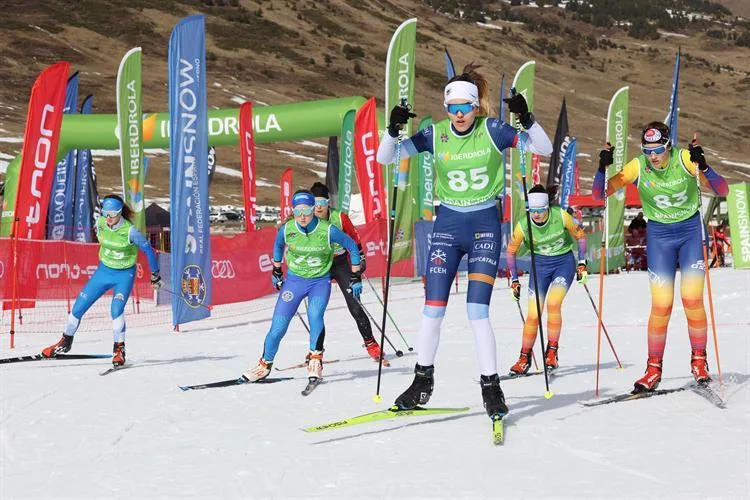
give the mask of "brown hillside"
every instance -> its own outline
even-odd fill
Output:
[[[621,86],[630,85],[630,137],[637,138],[641,126],[652,119],[664,119],[668,105],[675,52],[680,45],[684,55],[681,79],[680,142],[684,145],[694,130],[708,149],[710,162],[734,181],[750,180],[750,115],[748,111],[750,50],[698,33],[665,33],[657,40],[636,40],[617,28],[598,28],[572,20],[569,13],[557,8],[512,7],[543,25],[559,27],[555,30],[531,31],[524,25],[495,19],[482,26],[437,13],[420,1],[411,3],[344,0],[316,1],[212,1],[151,1],[6,1],[0,23],[0,60],[4,67],[0,96],[0,162],[16,155],[21,145],[1,138],[22,136],[30,87],[41,69],[60,59],[71,61],[72,68],[81,72],[81,97],[93,92],[95,112],[115,113],[115,77],[122,54],[135,45],[144,47],[144,111],[167,111],[167,42],[172,27],[182,17],[199,12],[207,15],[209,94],[210,106],[231,107],[243,98],[272,105],[348,95],[376,96],[382,105],[385,55],[392,32],[402,20],[418,16],[417,91],[415,109],[419,115],[442,116],[441,89],[444,82],[443,48],[448,47],[458,67],[473,60],[481,63],[491,82],[491,93],[496,108],[500,73],[510,79],[522,63],[533,58],[537,63],[535,114],[552,137],[562,98],[567,98],[571,130],[579,139],[580,152],[592,155],[581,159],[582,182],[587,187],[595,167],[592,161],[604,140],[604,121],[610,96]],[[317,162],[325,162],[325,149],[296,143],[264,145],[258,151],[259,177],[276,184],[284,167],[295,167],[295,184],[308,185],[319,178],[310,170],[324,171]],[[217,172],[211,192],[213,204],[240,204],[240,179]],[[168,158],[164,155],[155,158],[149,171],[147,198],[168,198]],[[98,157],[96,165],[102,191],[117,190],[120,183],[118,159]],[[240,169],[237,148],[220,148],[217,154],[219,166]],[[260,187],[260,204],[277,204],[278,188]],[[590,37],[589,47],[579,51],[580,37]],[[721,160],[748,165],[721,164]],[[637,152],[632,139],[630,153]],[[292,157],[289,152],[311,159]]]

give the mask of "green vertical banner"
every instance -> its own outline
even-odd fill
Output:
[[[511,171],[511,228],[515,228],[516,223],[525,221],[525,207],[523,187],[520,165],[520,154],[518,149],[513,148],[510,155]],[[535,61],[528,61],[521,66],[515,75],[512,86],[520,94],[524,96],[528,104],[529,111],[533,111],[534,95]],[[532,156],[529,152],[525,154],[526,178],[527,187],[531,187]],[[515,114],[509,112],[509,124],[518,129],[520,125]],[[523,255],[529,251],[523,246],[519,251],[518,255]]]
[[[141,83],[142,52],[140,47],[136,47],[127,52],[120,63],[117,79],[117,111],[119,134],[119,141],[124,198],[127,204],[134,210],[134,224],[138,230],[145,232],[145,208],[143,188],[144,181],[143,154],[142,90]]]
[[[9,237],[12,230],[15,206],[16,202],[18,184],[21,162],[21,156],[19,153],[9,164],[6,171],[4,197],[3,195],[2,211],[0,221],[0,237]]]
[[[434,213],[434,158],[432,154],[428,152],[418,154],[419,190],[419,218],[429,221],[433,219]],[[419,124],[419,131],[432,126],[432,120],[429,116],[422,119]]]
[[[390,115],[390,110],[404,98],[410,106],[414,106],[415,60],[417,18],[412,18],[401,24],[396,30],[390,42],[386,64],[386,91],[385,102],[386,116]],[[413,253],[413,224],[418,218],[417,194],[418,190],[418,175],[408,176],[410,160],[402,160],[398,168],[398,183],[399,193],[397,198],[393,250],[393,262],[411,258]],[[388,193],[391,194],[393,184],[396,180],[392,174],[395,167],[391,165],[386,167],[388,178]],[[401,132],[407,137],[411,136],[412,126],[409,122]],[[389,207],[392,202],[389,198]]]
[[[727,205],[729,217],[731,242],[732,246],[733,267],[736,269],[745,269],[750,268],[750,206],[748,203],[748,196],[750,193],[750,184],[746,183],[730,184],[727,199]]]
[[[349,212],[353,187],[354,155],[354,131],[356,110],[349,110],[344,116],[342,123],[341,140],[339,155],[338,204],[338,210],[348,214]]]
[[[611,99],[608,111],[607,122],[607,140],[614,148],[614,162],[608,169],[606,175],[607,179],[613,176],[623,168],[627,160],[628,146],[628,115],[629,89],[627,86],[618,90]],[[606,255],[607,263],[606,268],[608,272],[623,267],[625,263],[624,212],[625,188],[621,188],[607,200],[606,227]]]

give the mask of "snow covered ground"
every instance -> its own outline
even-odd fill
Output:
[[[308,397],[299,395],[305,381],[305,370],[292,371],[294,381],[185,392],[177,386],[233,378],[258,359],[272,310],[273,297],[219,311],[216,319],[186,326],[180,334],[163,327],[133,328],[127,334],[129,369],[103,377],[97,376],[109,361],[46,361],[0,365],[0,499],[32,498],[378,498],[750,498],[750,429],[748,272],[721,270],[712,273],[727,409],[719,409],[691,391],[592,408],[577,403],[595,398],[596,318],[583,288],[575,284],[565,303],[559,374],[551,380],[554,397],[546,401],[541,375],[502,383],[510,407],[504,447],[492,446],[489,421],[482,408],[473,338],[465,314],[465,279],[451,299],[436,363],[436,387],[430,406],[471,406],[469,413],[381,422],[314,434],[303,433],[300,428],[386,408],[410,382],[415,359],[395,332],[388,331],[391,340],[406,353],[383,372],[381,405],[373,403],[378,366],[368,359],[338,290],[334,290],[327,317],[327,359],[342,359],[325,367],[326,382]],[[604,318],[625,369],[617,370],[607,344],[602,342],[601,396],[627,391],[646,366],[647,274],[637,273],[607,277]],[[521,321],[503,280],[497,282],[492,311],[501,374],[515,361],[520,347]],[[669,334],[662,389],[690,383],[688,339],[682,305],[676,300]],[[421,283],[394,286],[392,312],[410,343],[418,326],[422,299]],[[277,357],[277,368],[300,362],[308,349],[303,326],[295,319]],[[0,336],[0,358],[31,353],[58,339],[58,334],[18,336],[15,352],[7,351],[8,336]],[[112,344],[109,333],[84,331],[77,339],[72,353],[107,353]],[[376,299],[366,286],[364,301],[376,318],[382,313]],[[712,373],[717,374],[712,341],[709,356]],[[599,282],[594,276],[589,288],[596,296]]]

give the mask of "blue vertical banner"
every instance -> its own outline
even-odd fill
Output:
[[[569,143],[564,155],[561,167],[561,176],[560,205],[563,209],[567,209],[569,206],[569,198],[575,187],[575,178],[577,147],[577,142],[576,138],[572,138]]]
[[[670,128],[670,138],[673,146],[677,146],[678,136],[678,113],[679,109],[678,104],[679,77],[681,53],[678,47],[676,58],[672,86],[672,90],[669,111],[667,116],[665,122]]]
[[[71,240],[73,231],[73,210],[74,200],[75,150],[71,149],[56,166],[51,195],[49,199],[49,208],[47,218],[47,240]],[[63,113],[76,113],[77,108],[79,81],[78,72],[75,72],[68,80],[67,84],[65,101]]]
[[[202,14],[182,19],[174,28],[170,37],[168,58],[169,76],[170,158],[170,215],[172,260],[171,275],[175,293],[172,297],[172,321],[174,326],[210,316],[211,290],[211,270],[209,224],[208,175],[208,133],[205,58],[205,22]]]
[[[448,80],[452,79],[456,73],[454,64],[450,55],[446,47],[444,50],[444,55],[446,70],[446,75]]]
[[[91,187],[92,179],[92,163],[91,150],[87,149],[79,149],[77,152],[77,165],[74,185],[75,187],[75,198],[73,220],[73,240],[80,242],[92,242],[92,237],[93,215],[92,206],[94,203],[91,198],[93,191]],[[93,95],[88,95],[84,100],[81,107],[81,114],[91,114],[92,110]]]

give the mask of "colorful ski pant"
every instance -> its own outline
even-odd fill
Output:
[[[647,228],[647,250],[648,268],[652,301],[648,325],[648,357],[663,357],[668,326],[674,301],[674,282],[678,264],[681,272],[681,282],[680,293],[687,320],[688,332],[692,350],[702,350],[706,348],[707,338],[707,319],[703,301],[703,295],[705,272],[705,263],[703,258],[702,235],[700,214],[696,213],[693,217],[671,225],[649,220]]]
[[[272,322],[264,343],[264,351],[262,357],[266,362],[272,362],[277,354],[280,343],[287,331],[289,324],[296,313],[302,300],[307,296],[308,300],[307,311],[310,331],[309,350],[323,350],[324,336],[324,315],[330,296],[331,286],[329,274],[318,278],[303,278],[288,272],[281,289],[274,310]]]
[[[575,277],[576,269],[576,261],[573,253],[569,252],[562,255],[554,256],[535,255],[536,273],[536,279],[539,292],[540,310],[544,309],[545,301],[547,306],[547,326],[548,342],[559,343],[562,321],[561,305]],[[534,282],[534,275],[533,270],[529,277],[528,308],[527,315],[523,330],[522,348],[526,350],[531,349],[536,339],[539,321],[537,310]]]

